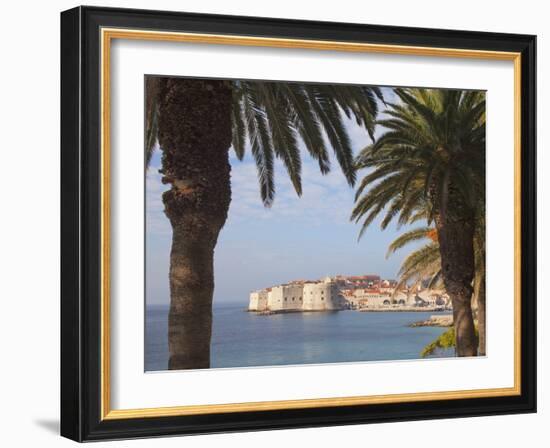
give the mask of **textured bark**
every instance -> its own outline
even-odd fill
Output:
[[[165,211],[173,230],[169,277],[170,291],[169,334],[169,369],[209,368],[210,364],[210,346],[212,326],[212,300],[214,288],[213,257],[218,235],[226,220],[231,197],[229,156],[228,152],[231,142],[231,85],[225,81],[176,78],[161,78],[159,85],[159,126],[158,139],[163,152],[162,165],[163,182],[172,186],[163,196]]]
[[[474,248],[474,233],[475,227],[473,213],[466,207],[458,194],[453,189],[450,178],[446,178],[443,184],[443,188],[439,196],[439,214],[436,218],[436,225],[440,250],[442,276],[446,291],[451,298],[453,309],[453,317],[456,340],[456,351],[458,356],[476,356],[478,343],[475,331],[472,309],[473,280],[475,271]]]
[[[483,265],[479,280],[477,285],[477,316],[478,324],[479,344],[478,353],[481,357],[486,355],[486,297],[485,288],[486,284],[485,279],[485,266]]]
[[[485,261],[486,257],[485,248],[485,210],[484,203],[476,215],[478,216],[474,241],[474,245],[476,258],[476,271],[474,285],[475,291],[476,315],[478,327],[479,342],[478,353],[481,357],[486,355],[486,268]]]
[[[456,339],[456,350],[458,356],[476,356],[478,342],[476,337],[471,305],[473,288],[472,283],[474,273],[473,232],[473,225],[466,222],[457,222],[451,223],[447,222],[444,224],[440,224],[438,230],[442,270],[442,276],[445,288],[451,299],[453,308],[453,317]]]

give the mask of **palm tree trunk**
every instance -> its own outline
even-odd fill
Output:
[[[479,342],[478,352],[479,356],[486,356],[486,300],[485,245],[485,223],[484,216],[478,219],[474,241],[474,247],[476,258],[476,271],[474,283],[474,291],[477,307],[477,312],[476,314],[478,326]]]
[[[435,218],[440,250],[442,278],[447,292],[451,298],[453,309],[453,318],[456,340],[456,352],[458,356],[477,356],[478,341],[476,336],[472,310],[473,281],[475,270],[474,247],[474,234],[475,228],[473,215],[453,189],[449,173],[447,171],[443,184],[443,188],[439,197],[439,215]]]
[[[484,265],[480,274],[480,278],[477,287],[477,302],[478,306],[477,313],[478,326],[479,342],[479,356],[486,356],[486,305],[485,282],[485,269]]]
[[[162,149],[162,181],[172,187],[163,194],[165,211],[173,230],[169,277],[170,291],[169,331],[169,369],[209,368],[210,364],[210,346],[212,326],[212,302],[214,287],[213,256],[218,236],[226,220],[231,198],[229,157],[228,152],[231,142],[231,111],[232,91],[229,82],[213,80],[194,80],[182,78],[161,78],[159,85],[159,144]]]
[[[472,283],[474,272],[474,259],[472,238],[473,234],[473,226],[465,222],[447,223],[438,225],[438,232],[442,269],[442,276],[445,288],[451,299],[453,308],[453,317],[456,340],[456,350],[458,356],[476,356],[478,342],[476,337],[471,304],[473,288]]]

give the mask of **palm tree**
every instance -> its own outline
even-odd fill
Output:
[[[149,77],[146,81],[146,157],[148,161],[157,140],[162,152],[162,181],[171,187],[163,195],[165,211],[173,230],[169,277],[171,302],[169,316],[169,369],[206,368],[210,366],[210,346],[212,322],[212,299],[214,287],[213,258],[218,235],[226,220],[231,198],[229,150],[232,145],[238,159],[244,158],[247,139],[256,164],[262,202],[269,208],[275,198],[274,159],[280,158],[298,195],[302,194],[300,140],[317,163],[322,174],[331,170],[328,150],[331,146],[350,187],[355,183],[355,168],[352,149],[341,112],[367,129],[372,137],[377,109],[377,98],[382,99],[381,91],[374,87],[251,81]]]
[[[399,279],[394,291],[413,281],[415,286],[428,280],[427,287],[432,288],[443,286],[441,275],[441,260],[436,228],[427,226],[413,229],[404,233],[395,239],[388,248],[387,257],[410,243],[427,239],[432,240],[410,253],[403,261],[398,273]],[[472,301],[477,306],[478,338],[478,355],[485,355],[486,349],[485,332],[486,328],[485,313],[485,259],[484,218],[478,221],[474,243],[475,274],[473,284],[474,291]]]
[[[441,276],[446,290],[452,301],[457,344],[457,355],[462,356],[476,356],[478,343],[474,328],[471,301],[475,268],[474,253],[474,236],[479,203],[484,198],[485,160],[485,101],[483,92],[430,89],[398,89],[394,90],[401,103],[389,104],[386,113],[389,117],[377,122],[388,130],[371,145],[362,150],[357,159],[357,167],[372,169],[363,179],[358,189],[352,219],[363,222],[361,234],[381,212],[385,214],[381,226],[386,227],[395,217],[402,224],[421,219],[427,212],[428,224],[435,224],[441,260]]]

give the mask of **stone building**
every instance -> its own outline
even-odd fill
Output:
[[[392,305],[392,300],[390,293],[383,292],[379,289],[369,288],[362,288],[358,289],[351,289],[341,290],[349,306],[347,307],[353,309],[376,308]]]
[[[326,311],[342,309],[343,303],[337,286],[328,278],[321,281],[303,281],[280,285],[258,291],[255,291],[250,294],[249,311],[271,311],[275,312],[310,311]]]
[[[288,284],[272,287],[268,292],[267,305],[267,309],[271,311],[298,311],[302,309],[303,299],[303,285],[299,283],[295,284]]]
[[[264,312],[335,311],[335,310],[354,309],[362,310],[397,309],[401,307],[450,307],[448,296],[443,291],[423,289],[419,287],[395,291],[396,282],[392,280],[380,280],[380,277],[373,275],[363,276],[346,276],[326,277],[321,280],[310,281],[306,280],[295,281],[252,292],[249,301],[249,311]]]
[[[342,303],[340,299],[339,290],[336,284],[331,281],[329,277],[321,281],[304,283],[303,288],[303,294],[304,298],[303,305],[303,311],[320,311],[337,310],[342,309]]]
[[[263,311],[267,310],[268,306],[268,294],[269,290],[265,289],[266,290],[255,291],[250,294],[249,306],[249,310],[259,311]]]

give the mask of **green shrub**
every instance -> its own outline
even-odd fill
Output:
[[[450,328],[429,344],[423,348],[420,354],[423,358],[431,355],[438,349],[448,349],[456,346],[456,341],[455,336],[454,327],[450,327]],[[476,337],[479,337],[478,329],[476,325],[475,329],[475,333]]]
[[[456,343],[454,328],[455,327],[451,327],[437,338],[429,344],[421,351],[421,355],[423,358],[433,354],[437,348],[444,349],[448,349],[452,347],[455,347]]]

